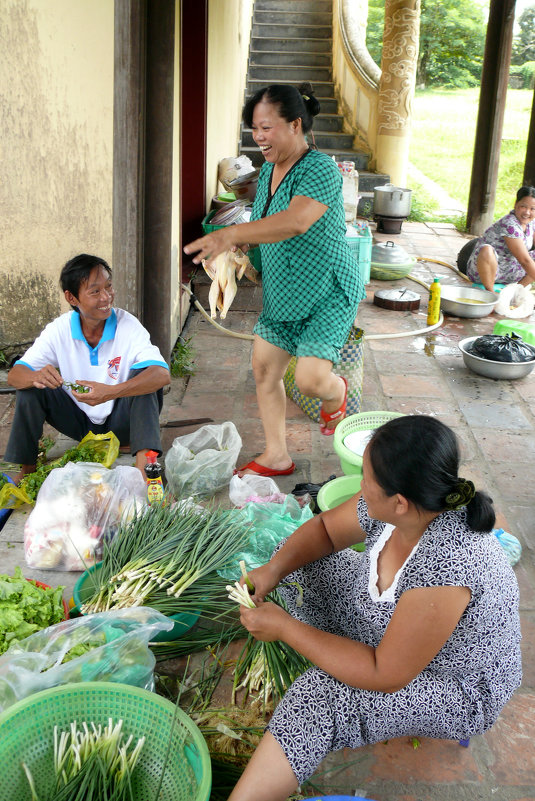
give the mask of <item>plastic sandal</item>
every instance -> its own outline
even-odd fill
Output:
[[[338,376],[341,377],[345,385],[345,393],[343,401],[339,409],[332,413],[324,412],[323,405],[320,411],[320,416],[325,424],[335,421],[337,425],[345,416],[347,404],[347,380],[342,376]],[[329,426],[320,424],[320,431],[323,435],[330,436],[334,434],[336,426],[330,427]]]

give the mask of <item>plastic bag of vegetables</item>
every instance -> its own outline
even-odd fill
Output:
[[[111,467],[119,452],[119,440],[112,431],[102,434],[95,434],[90,431],[77,445],[69,449],[60,457],[37,467],[36,471],[25,476],[18,486],[13,483],[6,484],[0,488],[0,509],[15,509],[25,504],[34,504],[38,493],[43,483],[50,472],[56,468],[65,466],[69,462],[97,462],[106,467]]]
[[[146,503],[146,485],[140,472],[136,467],[124,466],[108,469],[97,463],[70,463],[54,470],[48,475],[40,490],[36,505],[26,521],[24,532],[25,559],[29,567],[43,569],[62,569],[68,571],[82,571],[93,565],[101,556],[103,538],[112,538],[121,520],[127,520]]]
[[[65,621],[36,632],[25,639],[14,643],[7,652],[0,657],[0,714],[14,703],[36,692],[60,685],[88,681],[108,681],[128,684],[153,691],[155,657],[147,645],[159,632],[171,630],[173,622],[163,614],[146,606],[110,611]]]
[[[200,497],[210,496],[230,483],[243,442],[233,422],[225,422],[219,425],[206,425],[189,434],[176,438],[165,458],[165,474],[170,488],[175,497],[190,495]]]

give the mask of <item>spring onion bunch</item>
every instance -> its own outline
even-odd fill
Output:
[[[249,528],[234,511],[192,507],[183,502],[172,504],[165,499],[163,503],[149,507],[127,523],[121,524],[113,540],[104,546],[101,568],[95,572],[94,596],[82,604],[83,614],[133,606],[149,606],[167,615],[209,609],[213,615],[228,613],[229,605],[221,593],[221,584],[217,571],[225,569],[236,554],[249,542]]]
[[[234,676],[233,701],[234,703],[237,690],[244,689],[247,697],[250,692],[260,692],[265,704],[270,696],[275,700],[280,700],[293,681],[310,667],[310,662],[283,641],[262,642],[249,635],[237,661]],[[229,594],[229,599],[249,608],[254,608],[255,604],[249,593],[249,588],[255,589],[246,573],[244,563],[239,563],[246,583],[242,585],[237,582],[226,587]],[[275,590],[265,599],[284,607],[283,600]]]
[[[54,727],[54,759],[55,787],[49,801],[72,801],[77,798],[86,801],[132,801],[134,797],[131,784],[131,777],[144,745],[145,738],[140,738],[132,748],[133,736],[131,735],[125,740],[122,730],[122,719],[115,726],[111,718],[106,726],[82,723],[79,730],[75,721],[71,724],[70,731],[59,732],[57,726]],[[31,789],[32,801],[39,801],[32,775],[27,765],[23,765]]]

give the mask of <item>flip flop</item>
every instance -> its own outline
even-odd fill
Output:
[[[234,470],[234,475],[245,470],[249,470],[260,476],[267,477],[271,477],[281,475],[290,475],[295,471],[296,465],[292,462],[291,467],[282,470],[268,467],[261,465],[252,459],[250,462],[243,466]]]
[[[320,412],[320,416],[324,423],[329,423],[335,421],[337,425],[345,416],[347,404],[347,381],[342,375],[341,377],[345,385],[345,392],[343,401],[339,409],[332,413],[325,412],[322,405]],[[320,424],[320,431],[323,435],[330,436],[334,434],[336,426],[330,427]]]

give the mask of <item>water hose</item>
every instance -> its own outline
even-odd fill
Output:
[[[195,296],[190,288],[183,284],[182,288],[190,297],[194,305],[205,319],[217,328],[220,332],[233,337],[251,341],[255,338],[253,335],[236,332],[230,330],[221,325],[208,314],[202,305]],[[441,326],[443,322],[443,316],[441,312],[437,323],[430,326],[412,331],[404,332],[364,335],[364,339],[369,340],[377,340],[391,338],[400,338],[419,335],[427,333]],[[419,279],[411,275],[406,276],[410,278],[428,289],[430,287]]]

